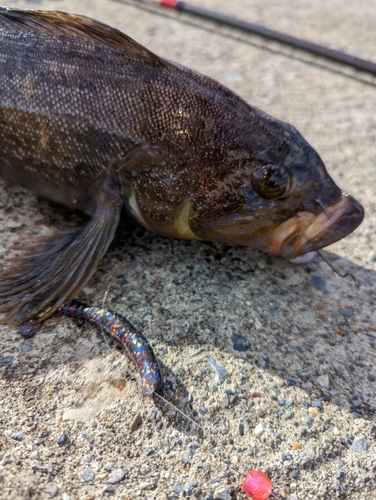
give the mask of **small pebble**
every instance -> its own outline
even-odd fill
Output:
[[[239,434],[242,436],[244,436],[244,424],[242,423],[240,423],[238,429]]]
[[[138,412],[133,419],[131,424],[130,427],[131,432],[135,432],[137,429],[141,427],[142,423],[142,418],[140,414]]]
[[[182,485],[180,484],[176,484],[178,485],[173,486],[172,491],[174,493],[179,494],[184,491],[184,489]]]
[[[125,472],[124,470],[120,468],[113,471],[108,478],[107,482],[111,484],[116,484],[120,482],[125,476]]]
[[[209,357],[208,362],[215,372],[219,380],[224,380],[228,375],[228,371],[223,367],[218,364],[214,358],[210,358]]]
[[[246,337],[242,335],[235,333],[232,335],[233,349],[238,351],[241,352],[245,352],[247,349],[246,341]]]
[[[195,452],[195,448],[196,448],[194,443],[189,443],[188,446],[188,453],[190,456],[194,456]]]
[[[319,414],[319,410],[315,407],[309,407],[308,409],[309,413],[310,413],[315,416],[318,416]]]
[[[67,444],[68,440],[68,438],[67,434],[64,433],[60,435],[58,439],[57,443],[59,446],[63,446],[63,445]]]
[[[264,431],[264,429],[261,423],[257,424],[254,430],[255,435],[261,435]]]
[[[261,368],[266,370],[269,369],[269,360],[268,356],[263,355],[259,355],[258,358],[258,366]]]
[[[186,488],[187,493],[191,493],[195,487],[196,488],[198,486],[198,482],[194,480],[191,480],[187,483]]]
[[[306,424],[309,426],[311,426],[314,422],[314,418],[311,416],[309,416],[306,420]]]
[[[31,465],[32,468],[34,472],[37,471],[42,472],[40,473],[47,474],[48,472],[48,468],[43,466],[35,465]]]
[[[355,395],[352,398],[352,402],[353,406],[357,408],[361,406],[362,402],[361,398],[359,397],[361,396]]]
[[[0,364],[6,364],[11,362],[12,360],[13,362],[14,357],[12,356],[7,356],[0,359]]]
[[[338,479],[340,479],[344,477],[345,476],[345,472],[343,471],[339,471],[335,474],[335,478]]]
[[[84,433],[83,432],[82,437],[85,439],[91,444],[94,442],[94,437],[89,434]]]
[[[154,483],[146,482],[147,481],[139,483],[139,488],[142,490],[150,490],[155,488]]]
[[[5,431],[5,434],[12,439],[18,441],[23,441],[24,439],[24,434],[21,432],[19,432]]]
[[[321,277],[317,275],[312,275],[310,281],[312,286],[317,290],[325,294],[327,294],[327,285],[325,280]]]
[[[93,470],[91,469],[85,469],[83,472],[83,477],[85,481],[90,482],[94,480],[95,476],[95,474]]]
[[[108,486],[103,491],[104,494],[109,494],[111,495],[115,493],[115,489],[110,485]]]
[[[239,398],[237,394],[236,394],[229,399],[229,404],[232,405],[236,404]]]
[[[293,412],[289,412],[285,414],[283,418],[285,419],[283,420],[288,420],[292,418],[294,414]]]
[[[351,446],[351,450],[358,453],[365,454],[367,449],[367,441],[363,438],[355,438]]]
[[[43,491],[51,496],[51,498],[53,498],[57,495],[59,490],[57,486],[55,485],[51,485],[51,486],[44,489]]]
[[[286,386],[289,387],[296,386],[296,381],[292,379],[287,379],[286,382]]]
[[[312,404],[312,406],[320,410],[320,412],[323,408],[323,406],[321,402],[321,401],[314,401]]]
[[[353,315],[353,313],[348,311],[344,311],[342,312],[343,316],[348,317],[352,317]]]

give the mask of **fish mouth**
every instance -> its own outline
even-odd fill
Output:
[[[304,211],[299,212],[293,217],[287,220],[281,224],[272,232],[268,247],[271,252],[288,259],[293,259],[304,254],[318,250],[335,242],[348,235],[358,227],[364,218],[364,210],[361,204],[357,202],[354,198],[343,192],[341,196],[334,204],[326,206],[324,210],[319,215]]]

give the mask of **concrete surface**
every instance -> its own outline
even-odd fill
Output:
[[[327,249],[327,255],[342,272],[352,272],[361,284],[358,289],[350,278],[339,279],[320,259],[302,267],[243,248],[231,248],[199,242],[170,241],[142,230],[117,238],[81,298],[100,305],[107,290],[107,305],[126,314],[151,340],[165,371],[166,398],[183,409],[204,428],[204,434],[160,402],[143,397],[134,368],[121,354],[110,350],[100,334],[87,325],[80,329],[72,320],[54,315],[34,339],[25,343],[12,328],[0,326],[0,497],[16,499],[37,498],[158,498],[242,499],[241,483],[247,469],[262,469],[272,477],[275,499],[338,498],[365,499],[376,498],[375,412],[376,408],[375,323],[376,202],[376,149],[375,140],[376,78],[242,33],[167,10],[141,8],[130,2],[48,1],[14,1],[10,6],[60,10],[84,14],[117,27],[156,53],[214,77],[269,114],[293,124],[318,151],[338,184],[362,202],[366,210],[366,220],[356,232]],[[367,1],[288,1],[204,0],[199,4],[222,11],[376,61],[375,5]],[[5,258],[13,243],[52,229],[75,225],[77,218],[19,188],[0,185],[0,255]],[[213,358],[229,372],[225,382],[219,383],[206,360]],[[124,472],[121,481],[109,482],[120,469]]]

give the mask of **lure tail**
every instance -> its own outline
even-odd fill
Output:
[[[91,307],[84,303],[75,300],[67,303],[61,307],[60,311],[66,315],[84,319],[88,321],[104,331],[108,335],[124,347],[128,356],[132,359],[138,368],[144,392],[150,396],[154,393],[160,391],[163,386],[160,368],[157,362],[154,354],[146,338],[139,332],[135,328],[125,317],[115,312],[105,308],[95,307]]]

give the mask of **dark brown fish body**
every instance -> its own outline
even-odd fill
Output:
[[[166,236],[201,239],[247,245],[292,258],[332,243],[354,230],[363,218],[363,208],[352,198],[342,193],[327,174],[321,159],[293,127],[278,121],[250,106],[234,93],[209,78],[158,57],[118,31],[84,17],[52,12],[4,10],[0,11],[0,177],[9,182],[20,184],[40,195],[92,215],[92,219],[86,228],[44,242],[43,252],[32,249],[0,278],[0,312],[5,313],[4,321],[19,323],[46,309],[44,316],[51,314],[61,303],[77,294],[91,276],[111,241],[118,222],[122,205],[144,225]]]

